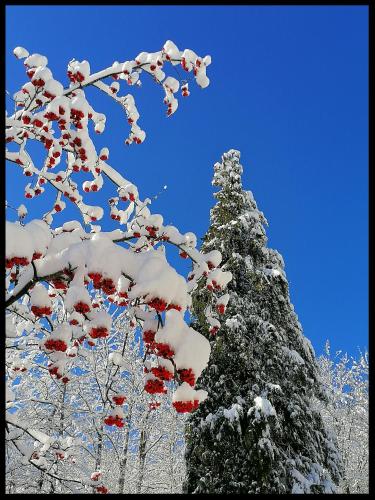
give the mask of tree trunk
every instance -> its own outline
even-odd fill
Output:
[[[176,435],[176,418],[177,417],[173,418],[173,424],[171,432],[171,436],[169,444],[169,452],[170,472],[170,493],[173,493],[174,487],[174,459]]]
[[[65,410],[65,400],[66,390],[66,386],[64,383],[63,387],[60,404],[60,409],[59,424],[58,431],[59,439],[63,437],[64,430]],[[59,488],[59,480],[55,478],[53,486],[53,481],[51,481],[51,493],[57,492]],[[56,469],[56,473],[57,473],[59,469],[58,465],[59,461],[57,459]],[[61,486],[60,484],[60,488],[61,490]]]
[[[139,471],[137,485],[136,489],[136,493],[141,493],[142,485],[144,477],[144,470],[146,455],[146,447],[148,435],[147,430],[147,421],[150,413],[147,413],[144,426],[141,431],[139,447]]]
[[[129,430],[131,419],[132,410],[132,406],[130,406],[127,421],[128,424],[126,428],[123,448],[122,451],[122,456],[120,462],[120,467],[118,487],[118,494],[124,494],[125,478],[126,466],[127,462],[127,458],[129,439]]]
[[[146,455],[145,451],[147,440],[147,434],[145,430],[141,430],[141,435],[139,449],[139,472],[137,484],[136,493],[141,493],[142,486],[144,475],[144,468]]]
[[[102,421],[99,431],[97,431],[98,439],[97,451],[95,465],[95,471],[96,471],[100,470],[101,466],[102,456],[102,452],[103,432],[103,423]],[[92,486],[92,493],[96,493],[96,487]]]

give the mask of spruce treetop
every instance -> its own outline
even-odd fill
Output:
[[[232,149],[223,155],[221,163],[215,163],[212,185],[220,188],[214,195],[217,201],[216,205],[211,209],[210,214],[211,225],[204,239],[204,248],[208,250],[216,248],[222,252],[224,261],[230,257],[230,252],[244,253],[246,245],[256,246],[260,249],[266,245],[267,239],[264,226],[269,225],[264,215],[258,208],[251,191],[244,191],[242,187],[242,180],[243,168],[240,162],[240,152]],[[219,243],[219,247],[215,246]]]

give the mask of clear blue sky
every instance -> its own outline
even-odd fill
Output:
[[[368,8],[364,6],[259,6],[157,6],[8,6],[6,10],[7,88],[13,94],[25,80],[23,65],[10,53],[17,44],[47,56],[55,77],[66,82],[66,65],[71,58],[90,60],[92,71],[135,57],[139,52],[160,50],[167,38],[173,40],[180,49],[191,48],[200,55],[211,54],[213,63],[207,70],[212,83],[205,91],[192,84],[190,98],[180,100],[179,109],[172,118],[166,118],[161,89],[144,77],[142,88],[134,91],[147,139],[143,145],[127,147],[122,143],[128,132],[123,113],[104,96],[93,90],[89,92],[96,110],[107,113],[107,128],[97,144],[109,147],[111,164],[139,186],[141,197],[156,195],[166,183],[169,188],[153,203],[152,212],[164,214],[165,222],[202,236],[208,227],[209,211],[213,204],[211,181],[214,163],[230,148],[240,149],[244,169],[243,186],[253,191],[259,207],[269,220],[269,246],[277,249],[284,256],[293,304],[306,333],[319,354],[328,337],[333,348],[355,353],[357,348],[368,346]],[[7,200],[17,205],[25,201],[17,186],[26,179],[12,166],[7,166]],[[41,216],[50,197],[44,195],[27,204],[32,217]],[[102,196],[112,193],[109,183]],[[112,228],[112,223],[104,223],[103,229]]]

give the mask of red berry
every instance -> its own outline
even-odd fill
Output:
[[[163,299],[155,298],[148,302],[148,306],[153,308],[159,312],[161,312],[165,310],[167,305],[165,301]]]
[[[115,395],[117,396],[113,396],[113,398],[112,398],[114,403],[119,406],[123,405],[127,397],[123,396]]]
[[[175,304],[170,304],[167,306],[167,310],[176,309],[174,310],[181,311],[182,309],[183,308],[179,305]]]
[[[81,301],[77,303],[74,306],[75,311],[82,314],[88,313],[90,310],[91,309],[89,305]]]
[[[31,310],[34,314],[35,316],[40,317],[52,314],[52,312],[51,308],[47,307],[40,307],[33,305],[32,307],[31,305]]]
[[[190,368],[188,369],[182,369],[178,370],[178,373],[180,377],[181,382],[186,382],[193,387],[194,386],[196,381],[194,373],[192,369]]]
[[[197,408],[199,404],[199,400],[196,400],[192,401],[176,401],[172,403],[174,407],[178,413],[185,413],[190,412]]]
[[[155,367],[151,368],[151,372],[152,372],[154,376],[161,380],[164,380],[169,381],[173,379],[174,375],[173,373],[168,371],[165,367],[159,366],[160,367]]]
[[[33,123],[33,125],[40,128],[41,126],[42,128],[43,123],[42,121],[36,118],[35,118],[32,123]]]
[[[97,328],[92,328],[90,332],[90,336],[95,339],[98,338],[103,338],[108,337],[109,333],[108,334],[108,329],[105,327],[95,327]]]
[[[148,379],[146,383],[144,389],[144,390],[150,394],[162,393],[166,393],[167,391],[162,380],[158,380]]]
[[[147,330],[143,332],[142,336],[145,343],[151,343],[154,341],[155,335],[156,332],[151,330]]]
[[[220,315],[221,313],[221,315],[225,313],[225,305],[223,304],[218,304],[216,307],[217,310]]]
[[[176,353],[174,351],[168,344],[164,343],[155,343],[155,345],[154,346],[157,352],[158,356],[169,359],[170,358]]]

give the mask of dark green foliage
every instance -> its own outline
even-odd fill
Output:
[[[239,162],[239,152],[232,150],[223,155],[222,162],[215,164],[214,185],[221,189],[214,195],[217,202],[211,213],[211,223],[202,247],[205,252],[217,249],[223,254],[223,270],[231,271],[233,278],[227,287],[231,298],[224,317],[220,318],[222,326],[215,337],[210,337],[203,314],[210,292],[201,284],[194,293],[193,302],[194,316],[193,327],[211,340],[212,351],[209,364],[198,381],[197,387],[207,390],[210,397],[189,417],[186,435],[187,476],[183,491],[190,493],[333,493],[339,480],[340,462],[334,439],[325,430],[320,414],[313,409],[313,397],[324,398],[314,352],[310,342],[303,336],[302,329],[289,298],[289,291],[282,257],[278,252],[266,247],[267,240],[264,228],[267,222],[263,214],[259,211],[251,193],[243,190],[241,182],[242,167]]]

